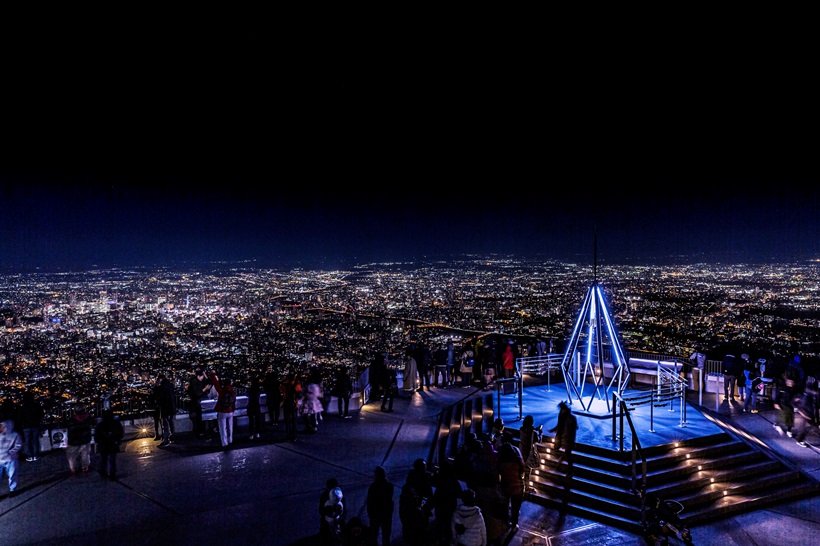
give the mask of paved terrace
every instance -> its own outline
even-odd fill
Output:
[[[151,436],[129,440],[119,458],[120,474],[118,482],[105,481],[96,472],[70,478],[62,451],[50,452],[35,463],[20,462],[18,495],[0,500],[0,542],[5,545],[34,543],[67,545],[112,544],[314,544],[318,527],[317,500],[327,478],[336,477],[344,490],[349,518],[362,508],[374,466],[383,464],[396,488],[394,543],[401,544],[401,526],[398,520],[398,492],[414,458],[426,458],[435,433],[438,414],[443,407],[476,393],[477,389],[434,389],[396,399],[393,413],[383,413],[372,403],[352,419],[343,420],[334,415],[327,416],[315,435],[300,434],[295,443],[285,442],[281,432],[269,433],[268,439],[252,442],[240,430],[237,444],[227,452],[180,433],[178,443],[161,450]],[[820,532],[820,498],[811,498],[739,516],[693,530],[694,544],[749,545],[803,545],[813,543]],[[571,515],[560,521],[557,512],[526,502],[522,510],[521,529],[511,537],[509,544],[644,544],[640,537]],[[756,436],[814,478],[820,478],[820,452],[815,447],[803,448],[771,427],[776,413],[741,414],[738,406],[723,405],[719,416],[735,427]],[[808,441],[820,447],[820,438],[813,432]],[[0,495],[8,491],[2,482]]]

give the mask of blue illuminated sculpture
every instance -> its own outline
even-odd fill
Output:
[[[630,373],[618,335],[604,297],[603,289],[597,280],[597,250],[593,282],[587,291],[571,336],[567,345],[561,364],[569,401],[578,400],[584,411],[591,412],[596,399],[604,403],[595,405],[601,414],[605,405],[605,413],[611,413],[610,403],[613,389],[620,395],[628,382]],[[605,375],[605,363],[612,365],[612,376],[607,380]],[[592,377],[591,389],[587,389],[587,377]],[[588,395],[585,389],[592,391]]]

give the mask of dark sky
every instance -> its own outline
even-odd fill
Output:
[[[588,260],[594,224],[598,226],[601,258],[610,261],[647,261],[680,256],[700,260],[788,260],[820,257],[816,154],[817,90],[803,56],[815,46],[795,32],[786,41],[696,40],[685,34],[665,40],[627,33],[500,36],[465,39],[410,35],[400,39],[336,32],[286,33],[239,24],[186,29],[172,26],[88,29],[23,28],[5,37],[3,159],[0,169],[0,268],[82,268],[94,265],[153,265],[257,258],[262,265],[334,265],[348,262],[492,252]]]

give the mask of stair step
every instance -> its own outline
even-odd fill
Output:
[[[570,502],[582,506],[609,513],[616,513],[628,519],[640,520],[640,506],[636,503],[628,503],[622,502],[575,487],[576,478],[573,478],[570,493]],[[553,497],[561,498],[564,488],[563,483],[556,483],[549,480],[541,479],[541,476],[531,476],[530,479],[533,483],[531,487],[537,491],[544,492]]]
[[[729,495],[718,499],[712,503],[700,507],[691,511],[685,510],[680,517],[688,524],[699,524],[714,520],[724,518],[736,514],[753,510],[789,499],[793,499],[818,494],[818,486],[812,482],[804,479],[803,483],[797,484],[774,491],[761,492],[753,494],[735,495]]]
[[[637,505],[638,499],[630,487],[623,484],[609,484],[590,477],[581,476],[576,472],[572,479],[572,487],[581,490],[600,496],[614,499],[628,505],[630,504]],[[565,474],[559,472],[552,468],[545,470],[533,470],[530,478],[535,484],[537,478],[539,483],[547,480],[563,488]]]
[[[680,498],[675,499],[687,506],[693,508],[702,504],[712,502],[724,496],[731,496],[735,494],[744,495],[763,489],[770,490],[776,486],[788,483],[794,483],[799,481],[801,477],[797,471],[786,469],[771,475],[763,476],[756,476],[749,480],[743,480],[728,482],[715,481],[702,488],[696,493]]]
[[[608,512],[580,505],[572,501],[564,505],[561,497],[552,495],[538,491],[530,491],[527,496],[527,500],[538,503],[542,505],[560,510],[563,507],[569,512],[589,519],[630,531],[634,533],[642,533],[640,520],[633,520]]]
[[[725,482],[738,479],[752,475],[763,475],[777,471],[783,466],[778,462],[769,460],[743,466],[739,468],[733,468],[717,471],[704,470],[702,475],[697,471],[683,479],[647,487],[647,493],[655,494],[663,498],[672,498],[680,495],[686,491],[699,488],[709,484],[712,478],[717,482]]]

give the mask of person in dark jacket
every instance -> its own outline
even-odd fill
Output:
[[[500,478],[500,491],[510,505],[510,516],[508,520],[510,527],[518,528],[519,514],[524,499],[525,489],[524,475],[525,466],[520,450],[511,444],[509,438],[505,438],[500,450],[498,458],[498,471]]]
[[[168,446],[172,443],[174,431],[174,422],[176,414],[176,400],[173,386],[169,379],[163,374],[158,375],[158,385],[155,392],[156,400],[159,411],[162,428],[162,440],[160,447]]]
[[[381,466],[376,466],[374,473],[374,480],[368,489],[366,504],[374,545],[378,540],[379,529],[382,533],[382,546],[389,546],[391,540],[394,503],[393,498],[395,486],[387,480],[385,469]]]
[[[261,389],[261,383],[258,376],[254,376],[251,380],[251,383],[248,392],[248,398],[247,411],[250,439],[257,439],[261,438],[261,434],[262,416],[260,403]]]
[[[24,448],[26,456],[26,461],[30,462],[37,461],[40,454],[39,438],[43,415],[43,410],[41,404],[35,399],[34,394],[30,391],[25,391],[23,397],[23,402],[20,409],[19,424],[23,430],[24,444]]]
[[[340,367],[337,371],[335,379],[334,390],[334,394],[337,398],[338,410],[339,416],[346,419],[351,417],[349,414],[349,404],[353,389],[353,386],[350,378],[348,369],[345,367]]]
[[[282,404],[282,386],[278,374],[272,370],[266,374],[263,385],[266,396],[267,409],[270,415],[271,422],[274,428],[278,428],[278,423],[280,415],[280,408]]]
[[[560,466],[560,463],[565,460],[568,465],[568,469],[567,473],[570,474],[572,469],[572,459],[571,455],[575,445],[577,429],[577,418],[572,414],[571,409],[567,403],[563,401],[558,404],[559,409],[559,413],[556,427],[550,429],[550,432],[555,432],[555,447],[556,451],[563,450],[556,465]]]
[[[204,428],[202,418],[202,411],[201,402],[210,389],[210,385],[207,381],[204,371],[201,369],[197,369],[192,377],[191,377],[187,386],[187,393],[190,399],[189,415],[191,419],[194,434],[198,438],[204,437]]]
[[[73,476],[80,468],[84,473],[88,472],[90,464],[90,445],[92,437],[93,418],[85,411],[84,405],[77,405],[73,415],[69,421],[68,428],[68,446],[66,450],[66,454],[70,470]],[[77,462],[79,456],[80,465],[78,469]]]
[[[116,458],[124,432],[122,425],[115,417],[111,410],[106,410],[103,414],[101,422],[96,427],[95,439],[101,456],[100,469],[101,476],[112,480],[116,480],[117,472]]]

